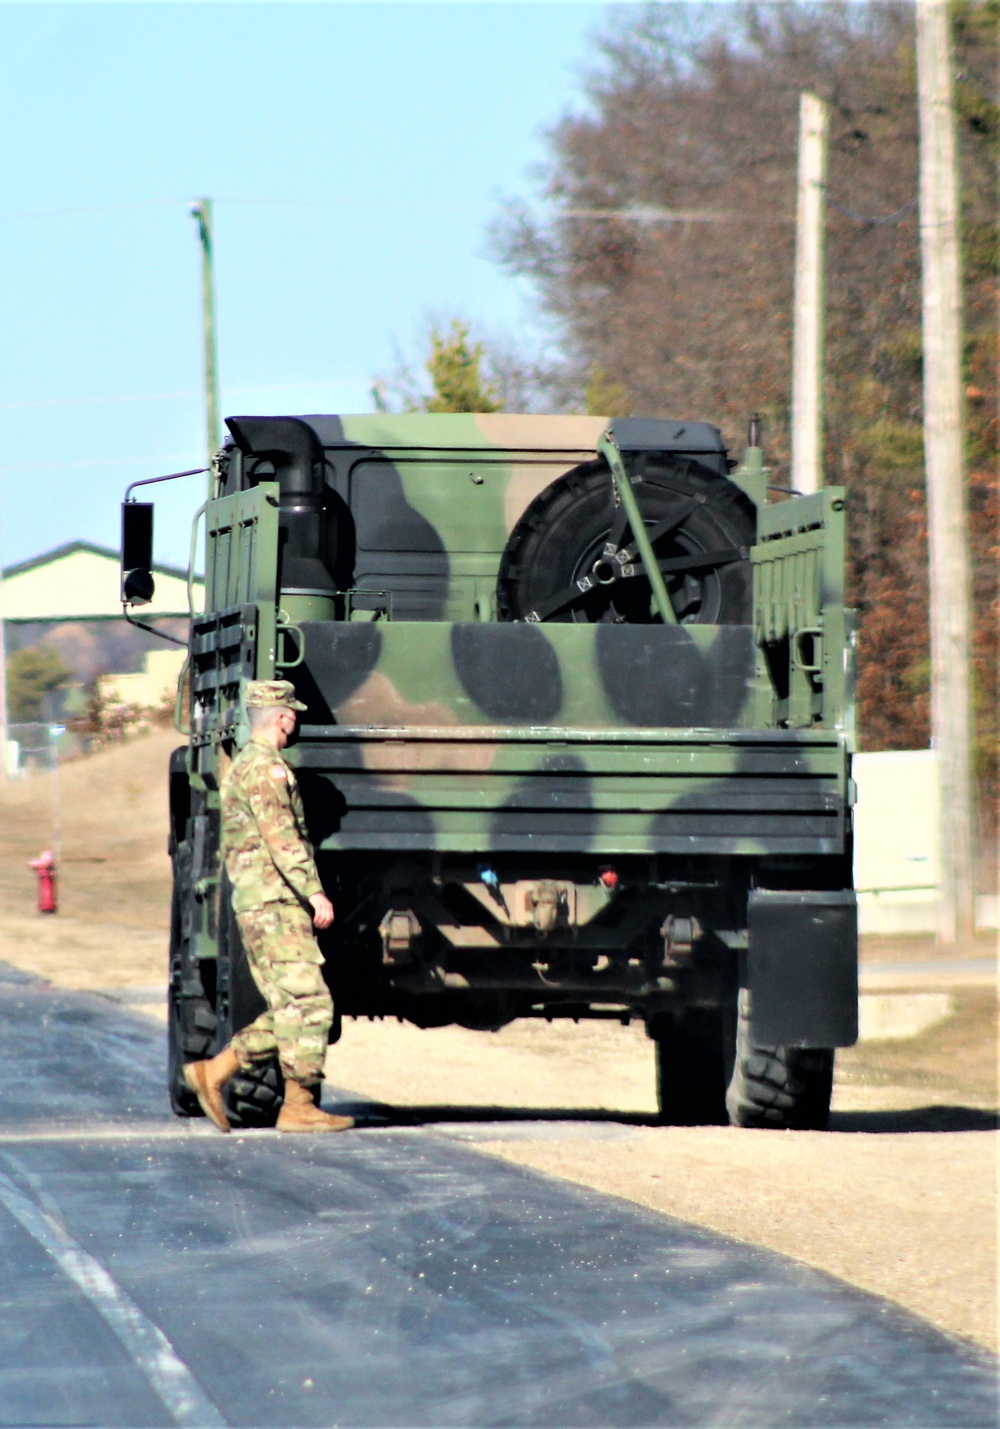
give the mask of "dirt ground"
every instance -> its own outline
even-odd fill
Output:
[[[383,1103],[394,1117],[427,1125],[494,1155],[786,1254],[897,1302],[943,1329],[997,1350],[997,1006],[995,974],[943,969],[930,939],[878,940],[863,947],[863,986],[901,994],[946,988],[950,1013],[915,1037],[867,1041],[839,1054],[832,1125],[827,1133],[775,1133],[722,1128],[666,1128],[655,1125],[654,1053],[640,1025],[520,1022],[492,1035],[452,1028],[424,1031],[393,1023],[346,1022],[343,1040],[329,1052],[328,1078],[335,1086]],[[126,996],[130,1006],[162,1020],[169,877],[166,853],[165,765],[177,736],[161,731],[61,769],[58,781],[61,841],[60,912],[48,917],[34,913],[34,878],[26,862],[52,843],[56,787],[52,776],[37,776],[0,788],[0,958],[61,985]],[[981,958],[995,954],[995,940],[981,938],[951,956]]]

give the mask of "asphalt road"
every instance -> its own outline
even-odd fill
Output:
[[[991,1425],[996,1424],[995,1362],[886,1303],[769,1252],[749,1248],[610,1198],[573,1189],[483,1155],[427,1126],[397,1125],[378,1108],[359,1103],[363,1126],[343,1136],[290,1138],[269,1131],[220,1137],[203,1122],[179,1122],[164,1108],[162,1030],[96,995],[63,992],[0,964],[0,1424],[13,1425]]]

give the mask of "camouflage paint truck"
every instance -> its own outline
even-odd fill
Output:
[[[379,414],[353,417],[231,417],[205,510],[207,602],[193,619],[183,699],[189,739],[170,761],[171,848],[175,882],[170,957],[170,1096],[176,1113],[198,1114],[180,1072],[185,1061],[209,1055],[260,1010],[231,911],[219,847],[220,785],[247,730],[240,692],[248,679],[288,676],[309,707],[292,748],[320,870],[338,917],[322,941],[338,1019],[364,1016],[495,1031],[516,1018],[641,1019],[656,1046],[659,1111],[666,1122],[817,1128],[828,1119],[834,1049],[857,1039],[857,906],[852,888],[851,631],[844,605],[844,494],[840,487],[770,500],[759,443],[753,434],[741,466],[727,456],[719,431],[708,423],[566,416]],[[281,1103],[280,1073],[275,1065],[231,1084],[235,1122],[266,1125]]]

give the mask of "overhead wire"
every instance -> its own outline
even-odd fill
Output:
[[[913,195],[906,203],[891,213],[884,215],[873,215],[863,214],[847,206],[832,196],[827,186],[823,185],[825,192],[826,202],[833,208],[852,221],[868,226],[879,226],[897,221],[901,217],[916,206],[918,199],[917,195]]]

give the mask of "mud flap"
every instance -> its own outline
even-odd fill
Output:
[[[858,1034],[858,954],[857,901],[854,891],[751,891],[748,915],[748,982],[750,994],[752,1038],[756,1044],[830,1048],[855,1044]]]

